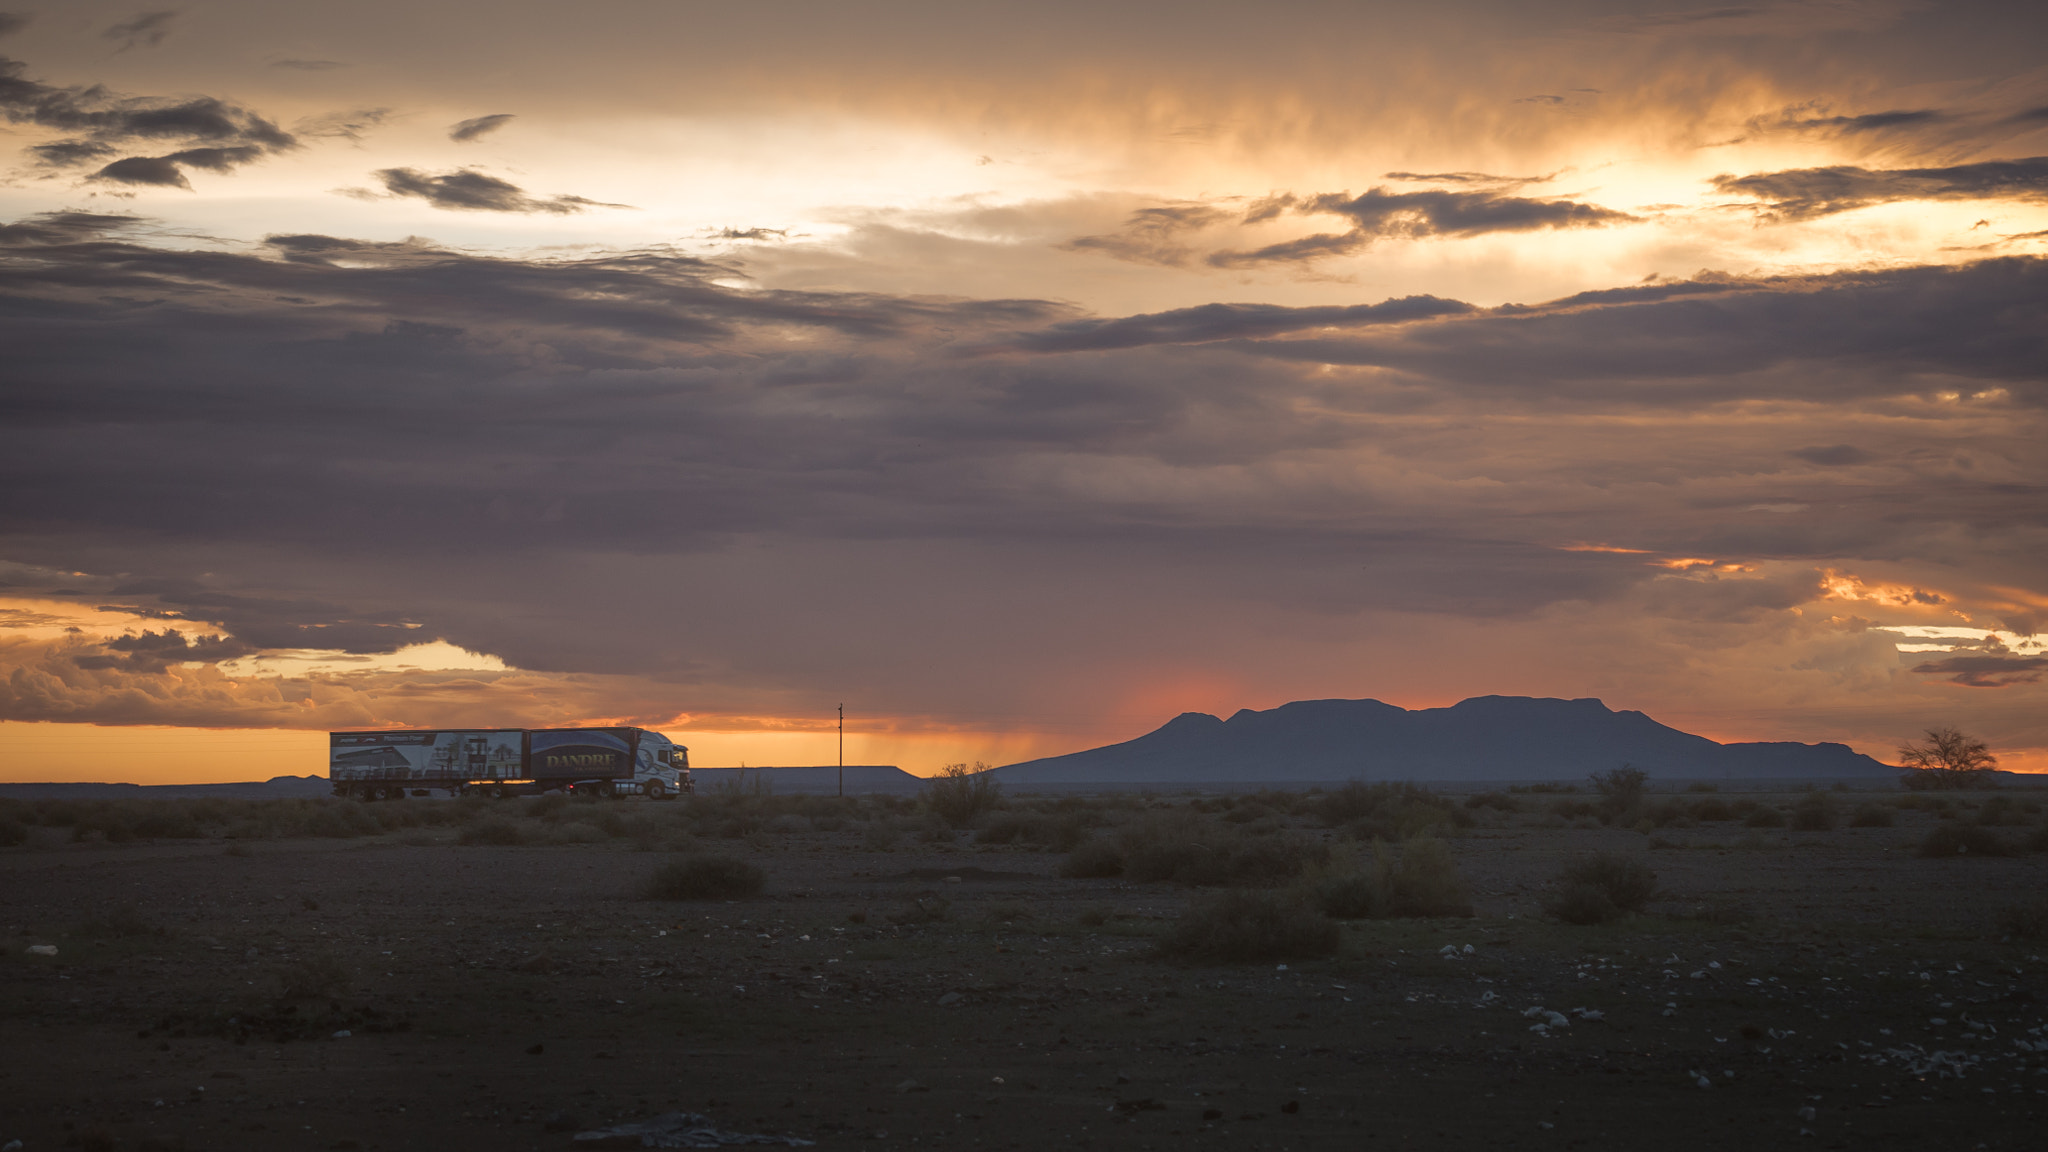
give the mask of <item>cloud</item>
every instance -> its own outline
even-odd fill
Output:
[[[1897,22],[1904,14],[1927,7],[1925,0],[1788,0],[1784,2],[1731,5],[1640,15],[1618,16],[1599,20],[1594,26],[1604,30],[1639,35],[1701,37],[1799,37],[1840,30],[1873,31]]]
[[[391,109],[383,107],[367,107],[306,117],[294,123],[294,131],[299,136],[317,138],[339,138],[358,141],[370,130],[384,124],[391,116]]]
[[[1744,176],[1723,175],[1710,181],[1720,193],[1747,197],[1760,202],[1760,210],[1772,218],[1790,221],[1808,220],[1884,202],[2007,199],[2039,203],[2048,199],[2048,157],[2029,157],[1933,168],[1876,170],[1847,166],[1788,170]]]
[[[1599,651],[1606,675],[1691,676],[1777,691],[1955,693],[1943,677],[1906,675],[1884,637],[1830,632],[1819,568],[1945,597],[1857,602],[1861,613],[2016,613],[2048,564],[2034,534],[2048,416],[2048,261],[2020,258],[1771,278],[1701,276],[1493,309],[1427,295],[1342,306],[1211,305],[1096,316],[1054,302],[728,288],[745,266],[650,249],[525,258],[307,233],[272,236],[262,249],[166,247],[140,217],[65,214],[0,226],[0,513],[10,591],[147,614],[153,635],[369,655],[437,639],[502,658],[520,674],[285,683],[218,675],[161,638],[130,652],[93,643],[0,655],[1,716],[150,723],[452,723],[430,717],[733,711],[798,716],[856,676],[882,708],[988,724],[992,693],[1030,717],[1085,712],[1132,682],[1218,659],[1276,693],[1370,694],[1358,669],[1452,695],[1464,687],[1402,651],[1470,650],[1552,685],[1560,652]],[[1852,473],[1817,467],[1846,444],[1874,453]],[[958,651],[993,652],[986,676],[959,676]],[[1985,700],[2030,700],[2021,682]]]
[[[511,114],[492,114],[460,121],[449,129],[449,139],[456,142],[472,142],[503,127],[507,123],[515,117]]]
[[[80,654],[72,660],[81,669],[93,670],[117,668],[148,673],[160,673],[173,664],[194,663],[211,664],[259,651],[254,645],[218,635],[201,635],[188,639],[177,630],[168,628],[160,633],[144,630],[138,635],[129,635],[108,639],[102,646],[110,654]]]
[[[1894,110],[1850,116],[1800,117],[1786,116],[1775,121],[1756,121],[1752,126],[1758,128],[1773,128],[1798,131],[1830,131],[1843,135],[1855,135],[1904,128],[1914,128],[1941,123],[1952,119],[1947,113],[1932,109]]]
[[[1353,220],[1353,228],[1344,234],[1325,233],[1246,250],[1212,253],[1207,261],[1216,267],[1236,268],[1275,263],[1298,263],[1355,252],[1382,238],[1467,237],[1486,233],[1597,227],[1634,222],[1637,218],[1626,213],[1569,200],[1540,200],[1491,192],[1436,190],[1396,192],[1375,188],[1355,197],[1345,193],[1281,199],[1282,205],[1301,215],[1338,215]]]
[[[1099,252],[1122,260],[1171,266],[1184,265],[1194,250],[1178,239],[1183,233],[1200,230],[1228,219],[1228,214],[1213,206],[1190,202],[1140,208],[1128,217],[1123,228],[1115,233],[1081,237],[1061,246],[1067,250]]]
[[[269,120],[232,102],[205,96],[171,99],[122,96],[98,86],[62,88],[23,78],[24,63],[0,57],[0,116],[14,124],[27,124],[73,134],[70,138],[32,146],[30,150],[47,166],[70,167],[91,163],[147,142],[180,141],[188,147],[168,155],[123,158],[95,172],[95,178],[125,183],[188,187],[180,166],[224,172],[258,158],[299,147],[298,139]]]
[[[30,16],[26,14],[7,12],[0,12],[0,38],[15,34],[25,28],[30,22]]]
[[[579,213],[589,208],[631,208],[629,205],[607,203],[571,195],[560,195],[544,198],[530,197],[517,185],[472,169],[463,169],[435,174],[408,168],[389,168],[373,173],[392,196],[420,198],[438,209],[563,215]]]
[[[120,46],[117,51],[124,52],[136,47],[153,47],[162,43],[179,13],[170,9],[137,14],[129,19],[111,26],[101,33],[101,39],[118,42]]]
[[[1383,173],[1385,179],[1412,182],[1499,186],[1519,186],[1536,183],[1546,183],[1554,179],[1559,173],[1542,176],[1525,177],[1505,176],[1471,171],[1428,173],[1395,171]]]
[[[1980,688],[2000,688],[2040,682],[2048,667],[2048,657],[1957,656],[1918,664],[1911,669],[1914,673],[1949,676],[1951,683]]]
[[[1429,319],[1474,312],[1471,304],[1429,296],[1417,296],[1370,305],[1293,308],[1272,305],[1214,304],[1154,314],[1119,318],[1077,320],[984,346],[984,350],[1009,349],[1037,352],[1067,352],[1129,348],[1162,344],[1188,344],[1237,339],[1260,339],[1313,329],[1348,328]]]
[[[1809,463],[1825,466],[1845,466],[1869,462],[1874,458],[1871,453],[1852,445],[1837,444],[1822,446],[1810,446],[1794,449],[1790,454]]]
[[[770,242],[788,239],[789,230],[758,227],[740,229],[725,227],[710,233],[713,238],[732,241],[747,241]]]
[[[313,72],[324,72],[350,67],[346,63],[322,59],[285,58],[271,61],[269,67],[289,70]]]

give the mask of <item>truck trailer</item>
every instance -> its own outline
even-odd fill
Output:
[[[440,789],[455,795],[518,796],[564,790],[607,797],[643,795],[660,801],[693,791],[686,749],[660,733],[631,726],[551,729],[401,730],[330,733],[330,780],[335,795],[363,800],[395,800]]]

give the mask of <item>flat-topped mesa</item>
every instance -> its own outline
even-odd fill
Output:
[[[1240,710],[1224,721],[1205,713],[1184,713],[1151,733],[1123,743],[1005,766],[998,777],[1011,784],[1177,784],[1241,782],[1563,780],[1630,764],[1657,778],[1872,779],[1893,775],[1898,770],[1837,743],[1758,742],[1723,744],[1660,724],[1641,712],[1610,710],[1601,700],[1482,696],[1444,708],[1409,710],[1372,699],[1295,701],[1270,710]]]

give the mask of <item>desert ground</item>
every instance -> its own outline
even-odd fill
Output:
[[[675,1111],[702,1113],[723,1130],[867,1149],[1786,1148],[2038,1149],[2048,1114],[2048,839],[2040,793],[1651,793],[1620,808],[1591,791],[1447,795],[1356,788],[1341,794],[994,796],[950,821],[928,800],[717,794],[678,801],[12,801],[0,806],[0,1145],[36,1149],[572,1149],[579,1133]],[[1653,869],[1648,898],[1576,925],[1559,874],[1593,859]],[[1437,869],[1411,880],[1468,915],[1402,915],[1383,890],[1364,914],[1330,893],[1376,891],[1400,860]],[[1238,899],[1284,919],[1195,931]],[[745,890],[759,869],[755,895],[690,889],[704,861]]]

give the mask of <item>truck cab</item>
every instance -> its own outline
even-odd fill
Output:
[[[649,730],[640,730],[634,765],[634,778],[638,791],[654,799],[664,799],[695,792],[688,765],[687,747],[675,743],[663,734]]]

